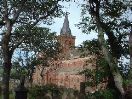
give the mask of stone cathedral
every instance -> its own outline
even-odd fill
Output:
[[[72,88],[76,90],[80,90],[80,84],[81,82],[85,82],[87,80],[84,74],[81,75],[80,72],[87,68],[87,69],[91,69],[91,70],[96,68],[95,56],[90,55],[86,57],[80,57],[80,53],[75,46],[75,39],[76,37],[72,35],[71,30],[69,26],[68,14],[67,16],[66,14],[62,28],[60,32],[60,35],[58,35],[58,41],[61,45],[63,48],[61,53],[63,58],[60,60],[52,62],[51,66],[47,67],[43,70],[43,76],[40,76],[40,74],[42,71],[42,67],[40,66],[36,66],[35,73],[34,71],[33,78],[33,84],[38,85],[55,84],[55,85],[67,88]],[[91,89],[89,90],[94,90],[94,87],[93,89],[89,88]]]

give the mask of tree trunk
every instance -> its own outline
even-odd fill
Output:
[[[11,21],[8,17],[8,11],[7,4],[7,0],[4,1],[5,9],[6,11],[4,12],[6,12],[4,16],[4,19],[6,24],[5,28],[6,28],[4,35],[2,37],[2,53],[3,57],[2,55],[4,61],[3,68],[3,83],[2,81],[3,87],[2,91],[3,99],[9,99],[9,83],[10,75],[11,67],[11,63],[12,55],[14,50],[11,50],[10,43],[11,34],[12,28],[13,25]]]
[[[122,76],[121,76],[119,71],[118,69],[117,58],[112,56],[107,47],[107,46],[104,36],[104,31],[101,24],[100,15],[100,5],[101,1],[99,0],[87,0],[89,1],[90,9],[89,11],[92,16],[92,17],[95,21],[97,26],[98,34],[98,39],[102,49],[104,55],[106,60],[107,61],[109,65],[110,71],[113,77],[115,85],[121,94],[122,98],[123,99],[125,94],[125,92],[123,86],[123,81]]]
[[[95,19],[97,20],[96,23],[97,21],[98,34],[98,38],[102,48],[102,50],[106,60],[108,63],[110,67],[110,70],[112,74],[114,79],[115,85],[118,89],[120,92],[123,98],[125,93],[124,91],[123,84],[122,86],[123,81],[122,76],[120,74],[119,69],[118,71],[117,59],[113,59],[115,58],[111,56],[113,55],[110,54],[108,48],[107,50],[107,45],[105,41],[104,35],[104,31],[103,30],[100,26],[100,25],[99,21],[101,20]]]
[[[2,40],[2,48],[3,62],[4,60],[3,65],[3,73],[2,88],[2,96],[3,98],[1,99],[9,99],[9,82],[10,78],[11,64],[12,66],[11,62],[13,51],[11,52],[9,49],[8,45],[9,43],[8,44],[10,37],[9,39],[8,35],[5,35]]]
[[[2,93],[3,97],[2,95],[3,98],[1,99],[9,99],[9,82],[10,78],[11,64],[11,60],[9,60],[9,61],[4,63],[3,66],[3,80],[2,84],[3,86]]]
[[[124,87],[126,87],[126,99],[132,99],[132,27],[131,30],[129,38],[129,46],[130,60],[130,68],[128,76],[128,84]]]
[[[129,76],[130,78],[128,79],[132,79],[132,49],[131,47],[130,58],[130,67]]]
[[[132,79],[132,28],[130,33],[129,40],[129,46],[130,58],[130,68],[129,75],[129,79]]]

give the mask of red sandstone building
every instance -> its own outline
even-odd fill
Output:
[[[63,47],[62,54],[63,57],[62,60],[52,62],[51,66],[47,67],[43,70],[43,76],[40,76],[41,72],[42,72],[42,68],[41,66],[37,66],[35,70],[35,72],[33,76],[33,84],[39,85],[52,84],[50,83],[54,84],[68,88],[72,88],[75,89],[80,90],[80,83],[85,81],[86,80],[85,75],[81,75],[80,72],[87,68],[93,70],[91,69],[95,69],[96,67],[95,57],[93,56],[89,56],[82,58],[80,58],[80,54],[78,50],[76,49],[75,48],[75,36],[72,35],[69,26],[68,15],[66,15],[65,18],[62,29],[61,30],[59,37],[58,35],[58,40],[62,46]]]

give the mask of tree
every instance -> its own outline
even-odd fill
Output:
[[[28,31],[34,29],[34,26],[38,25],[38,24],[40,21],[44,23],[45,24],[50,24],[53,17],[56,17],[60,15],[62,11],[60,10],[61,6],[58,4],[59,0],[20,0],[1,0],[0,3],[0,26],[2,30],[1,33],[2,37],[1,40],[1,45],[3,61],[3,70],[4,68],[3,77],[3,99],[9,99],[9,83],[11,66],[12,66],[11,60],[14,52],[16,48],[20,46],[23,42],[29,35],[33,37],[32,32]],[[17,33],[13,31],[20,26],[26,26],[28,29],[25,31],[22,30],[21,33]],[[20,39],[15,39],[14,41],[14,37],[18,36],[19,38],[19,34],[23,34]]]
[[[117,1],[113,0],[112,1],[104,0],[87,0],[87,3],[84,12],[85,16],[87,14],[85,11],[87,10],[91,16],[92,20],[88,17],[84,17],[82,24],[83,24],[82,26],[85,31],[83,32],[94,30],[96,30],[98,34],[98,38],[104,55],[108,63],[112,74],[114,79],[115,85],[123,96],[125,94],[122,83],[123,82],[122,78],[118,69],[118,60],[123,56],[127,56],[128,54],[128,41],[124,40],[127,37],[125,32],[127,29],[125,28],[128,28],[129,30],[130,25],[130,21],[123,17],[124,19],[121,18],[127,9],[126,2],[121,1]],[[106,41],[104,37],[104,35],[105,33],[108,37],[108,44]],[[88,21],[90,22],[90,26],[88,26]],[[86,29],[84,28],[85,26],[86,28]],[[109,47],[108,45],[109,43]]]
[[[32,75],[34,71],[35,66],[40,65],[42,66],[41,72],[40,76],[43,76],[43,71],[46,66],[49,66],[49,61],[57,58],[59,54],[61,49],[60,50],[60,45],[58,41],[57,42],[57,37],[55,32],[52,32],[52,34],[48,28],[46,28],[37,27],[32,31],[32,35],[34,35],[34,38],[33,36],[28,38],[26,41],[24,39],[25,44],[22,45],[28,44],[27,45],[23,50],[23,46],[22,49],[24,53],[25,51],[25,62],[26,60],[25,68],[27,69],[28,73],[27,72],[27,77],[30,83],[31,85],[32,83]]]
[[[32,75],[34,71],[35,66],[43,64],[42,65],[42,71],[49,64],[45,64],[50,60],[56,58],[60,51],[60,47],[56,37],[57,37],[55,32],[49,32],[51,31],[47,28],[38,27],[34,27],[32,30],[28,30],[32,33],[32,36],[27,35],[27,40],[26,38],[20,46],[19,45],[18,51],[14,54],[19,54],[14,56],[15,59],[14,64],[15,67],[12,69],[14,70],[21,75],[18,76],[19,77],[24,74],[23,73],[21,74],[21,71],[26,71],[26,74],[25,74],[28,81],[32,84]],[[18,27],[14,32],[17,34],[21,32],[22,31],[26,31],[27,28],[24,26],[22,27]],[[16,39],[20,39],[23,35],[24,34],[19,34],[19,36],[14,36],[14,42]],[[20,68],[17,68],[18,67]]]
[[[94,61],[96,61],[96,69],[92,70],[86,69],[80,73],[85,74],[86,79],[87,79],[89,80],[87,80],[86,81],[86,86],[94,87],[92,86],[96,87],[96,91],[94,91],[91,93],[86,94],[86,95],[89,99],[90,97],[93,98],[93,97],[98,98],[100,97],[102,99],[107,99],[105,98],[112,99],[118,99],[120,95],[119,96],[119,92],[116,89],[114,85],[112,74],[111,75],[110,69],[108,63],[105,59],[104,55],[103,55],[99,41],[96,39],[92,39],[94,40],[87,40],[82,43],[79,48],[82,53],[82,55],[80,56],[85,57],[89,55],[92,55],[96,57]],[[87,61],[88,63],[89,65],[89,61]],[[98,86],[103,85],[100,87]],[[89,78],[90,78],[91,78],[90,81]]]
[[[107,82],[110,75],[108,64],[105,59],[103,54],[98,40],[96,39],[92,39],[94,40],[87,40],[82,43],[79,48],[80,49],[82,53],[82,57],[85,56],[85,57],[89,55],[92,55],[96,57],[93,61],[96,62],[96,68],[94,69],[88,70],[90,69],[86,69],[80,73],[85,74],[85,79],[87,79],[85,83],[86,83],[86,87],[93,87],[97,89],[95,90],[94,90],[90,93],[86,94],[86,98],[87,97],[91,99],[92,98],[96,98],[107,99],[105,98],[112,99],[118,99],[113,97],[114,96],[110,90],[112,89],[108,86]],[[88,62],[88,65],[90,61],[87,61],[86,65]]]

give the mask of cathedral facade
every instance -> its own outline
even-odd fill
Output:
[[[61,86],[67,88],[72,88],[78,90],[80,90],[80,84],[81,82],[85,82],[87,80],[84,74],[80,74],[80,72],[86,69],[90,69],[92,70],[96,68],[96,60],[94,56],[90,55],[86,57],[81,58],[80,55],[79,51],[75,48],[75,36],[72,35],[71,30],[69,26],[68,15],[66,15],[64,21],[62,29],[61,28],[60,34],[57,38],[59,43],[61,44],[62,48],[62,56],[63,56],[61,60],[59,60],[53,61],[49,67],[45,67],[43,71],[43,75],[41,77],[40,75],[42,72],[42,67],[40,66],[36,66],[35,73],[34,71],[33,78],[33,84],[38,85],[54,84],[58,86]]]

